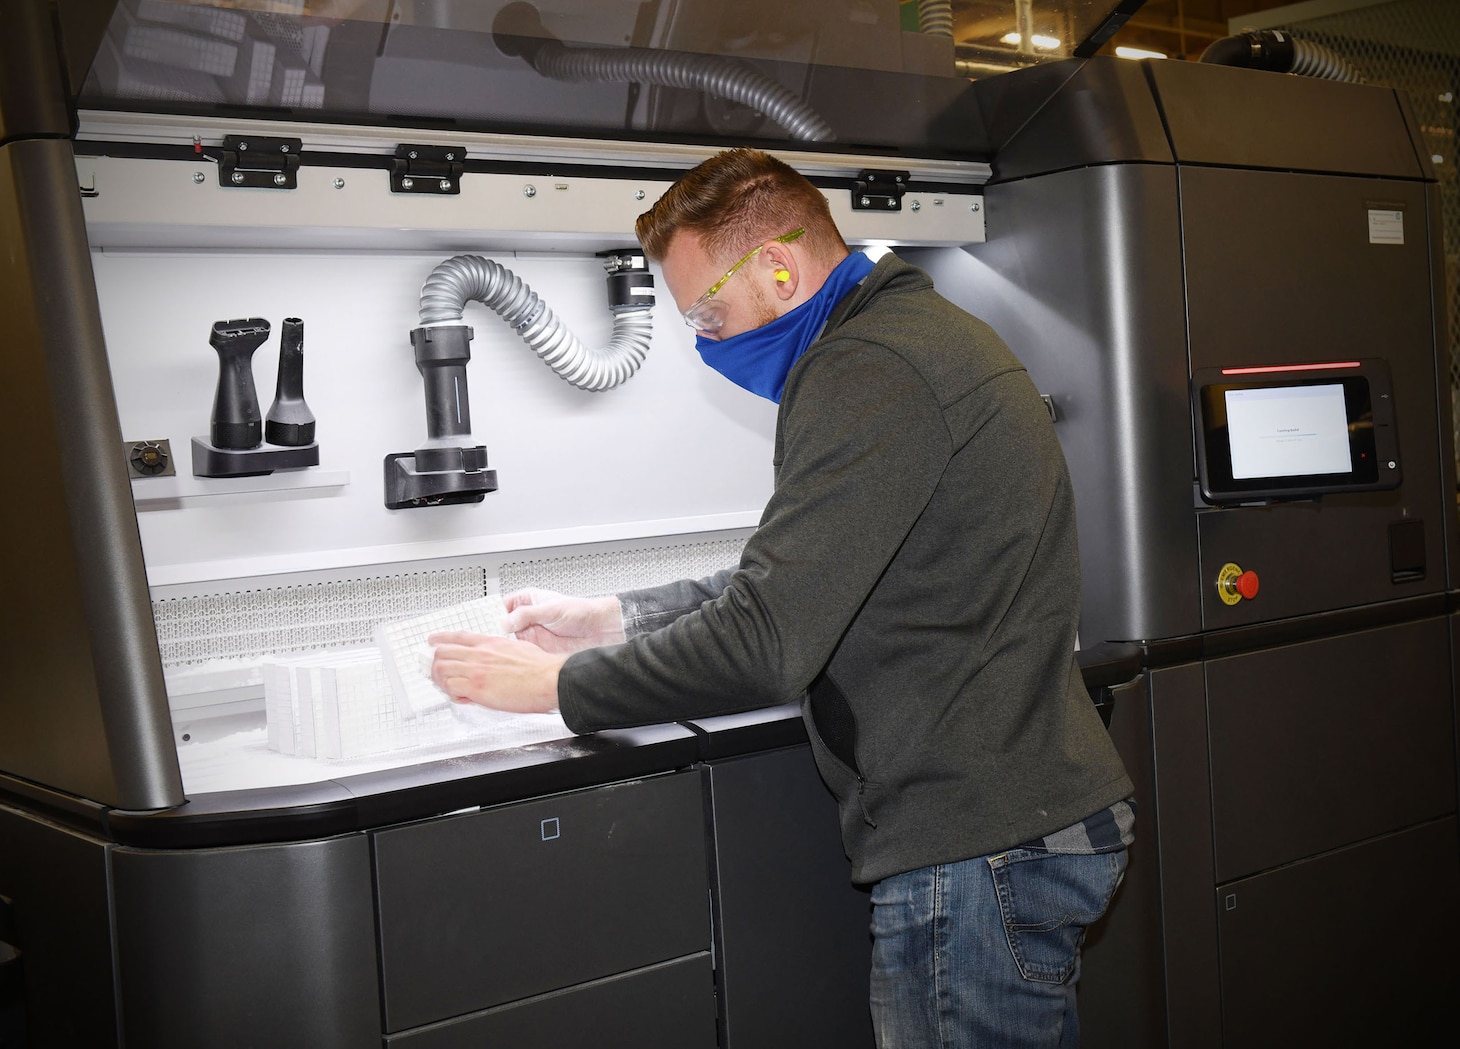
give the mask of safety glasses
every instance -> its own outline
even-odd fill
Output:
[[[725,311],[721,304],[715,301],[714,297],[733,276],[739,270],[759,253],[766,245],[762,244],[751,251],[734,264],[708,291],[683,312],[683,317],[687,325],[697,331],[713,334],[719,331],[725,323]],[[772,239],[780,243],[790,243],[801,237],[806,231],[803,227]]]

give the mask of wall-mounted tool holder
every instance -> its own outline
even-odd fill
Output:
[[[384,459],[385,506],[391,510],[480,501],[497,489],[496,471],[487,468],[487,447],[472,443],[469,402],[466,393],[466,365],[470,358],[471,327],[457,324],[413,329],[411,334],[417,365],[425,384],[428,432],[428,442],[413,452],[392,453]]]
[[[229,477],[267,474],[279,469],[296,469],[319,465],[319,448],[314,439],[315,421],[303,397],[303,323],[297,318],[287,318],[283,323],[276,395],[265,426],[253,380],[252,355],[270,334],[270,322],[259,317],[215,322],[209,340],[219,356],[219,374],[208,437],[192,438],[193,475],[200,477]]]

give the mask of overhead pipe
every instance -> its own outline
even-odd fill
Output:
[[[514,2],[501,9],[494,22],[493,35],[497,47],[506,55],[522,58],[544,77],[569,82],[637,83],[665,87],[693,89],[751,107],[782,127],[795,139],[815,142],[832,141],[836,137],[829,124],[792,91],[743,62],[715,56],[638,47],[567,47],[544,27],[537,9],[527,2]]]

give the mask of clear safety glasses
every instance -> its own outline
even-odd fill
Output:
[[[687,325],[697,331],[714,334],[724,326],[725,314],[720,303],[714,301],[714,297],[733,276],[739,270],[765,247],[762,243],[734,264],[708,291],[683,312],[683,317]],[[774,238],[777,243],[792,243],[806,232],[804,227]]]

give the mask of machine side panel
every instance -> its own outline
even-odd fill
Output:
[[[842,849],[835,803],[819,778],[808,748],[802,746],[712,763],[707,769],[713,818],[717,953],[725,1049],[794,1049],[819,1043],[852,1049],[874,1045],[867,999],[871,954],[869,894],[850,883],[850,866]]]
[[[1451,506],[1460,485],[1457,481],[1456,450],[1456,431],[1460,426],[1456,402],[1457,395],[1451,375],[1452,356],[1448,304],[1450,300],[1443,221],[1443,203],[1439,186],[1431,183],[1425,190],[1430,261],[1432,334],[1435,356],[1436,409],[1439,422],[1440,493],[1442,505]],[[1446,559],[1443,580],[1446,589],[1453,590],[1460,586],[1460,513],[1442,514]]]
[[[364,834],[295,844],[177,852],[116,848],[113,852],[118,954],[126,1044],[171,1049],[305,1045],[319,1049],[348,1049],[380,1043],[380,1020],[369,848]]]
[[[1222,1046],[1219,952],[1217,938],[1217,915],[1212,895],[1214,865],[1205,690],[1202,665],[1193,663],[1154,671],[1149,674],[1157,803],[1155,817],[1159,858],[1161,910],[1164,934],[1169,1045],[1192,1049]]]
[[[0,272],[0,302],[12,333],[0,367],[0,437],[7,448],[24,450],[25,462],[7,502],[7,557],[0,598],[11,611],[3,649],[7,671],[0,699],[0,767],[17,776],[129,810],[165,808],[183,801],[132,499],[120,449],[120,433],[69,141],[31,139],[0,148],[0,233],[11,248]]]
[[[1442,493],[1436,390],[1436,354],[1425,186],[1417,183],[1278,172],[1182,167],[1180,173],[1192,367],[1267,366],[1383,358],[1391,375],[1403,482],[1394,491],[1324,496],[1320,501],[1199,513],[1203,619],[1208,629],[1281,618],[1441,591],[1445,585],[1445,538],[1454,515],[1453,497]],[[1257,571],[1262,586],[1258,599],[1227,606],[1214,585],[1223,563]],[[1421,570],[1397,572],[1391,558],[1392,526],[1418,521],[1424,529]],[[1403,213],[1402,244],[1371,236],[1370,210]]]
[[[995,183],[1073,167],[1118,162],[1172,163],[1172,156],[1159,113],[1138,64],[1111,58],[1097,58],[1081,62],[1056,62],[976,81],[974,87],[995,151],[992,167]]]
[[[1025,364],[1041,392],[1052,397],[1076,495],[1083,579],[1082,645],[1111,640],[1144,640],[1193,634],[1200,629],[1196,574],[1196,531],[1190,504],[1193,468],[1175,170],[1165,166],[1132,164],[1088,168],[988,187],[989,240],[960,251],[907,251],[905,257],[931,272],[941,293],[991,324]]]
[[[19,950],[25,1006],[27,1046],[118,1046],[118,1020],[107,886],[107,844],[18,810],[0,805],[0,896],[9,900],[5,940]],[[0,1024],[0,1045],[7,1045],[8,1028]]]
[[[68,136],[70,130],[70,120],[59,68],[48,6],[45,0],[12,0],[5,7],[5,32],[0,39],[0,142],[26,137]]]
[[[1161,931],[1160,840],[1157,815],[1150,693],[1145,674],[1111,689],[1110,735],[1134,784],[1137,812],[1135,834],[1124,879],[1104,919],[1089,930],[1083,949],[1079,987],[1079,1014],[1082,1042],[1091,1049],[1160,1049],[1167,1044],[1166,981]]]
[[[1394,92],[1363,85],[1210,64],[1179,62],[1143,62],[1157,97],[1177,162],[1304,171],[1317,171],[1417,179],[1424,175]]]
[[[1222,883],[1454,812],[1456,802],[1453,722],[1447,620],[1437,618],[1208,661],[1207,671],[1217,883]]]

